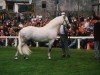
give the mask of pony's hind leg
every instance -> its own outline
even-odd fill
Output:
[[[51,51],[54,40],[50,40],[52,41],[49,41],[48,50],[48,59],[51,59]]]
[[[24,59],[28,60],[28,56],[26,55],[24,55]]]
[[[17,50],[15,54],[15,58],[13,58],[17,60],[18,59],[19,51]],[[24,59],[28,59],[28,55],[25,54],[22,54],[24,56]],[[23,47],[25,47],[26,44],[25,43],[22,43],[22,45],[21,45],[21,50]],[[26,48],[28,47],[26,46]],[[25,48],[24,48],[25,49]],[[23,52],[22,53],[23,53]]]

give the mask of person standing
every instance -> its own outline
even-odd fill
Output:
[[[63,52],[62,57],[70,57],[69,53],[68,42],[68,34],[67,29],[66,25],[67,27],[66,23],[63,23],[60,28],[60,39],[61,47]],[[64,12],[60,14],[65,16],[65,13]]]
[[[95,59],[99,59],[100,61],[100,18],[99,17],[95,17],[94,20],[95,24],[94,22],[94,47]]]

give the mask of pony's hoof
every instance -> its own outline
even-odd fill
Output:
[[[24,58],[27,60],[28,60],[28,58]]]
[[[28,57],[24,57],[24,59],[28,60]]]
[[[19,58],[17,57],[13,58],[16,60]]]
[[[50,60],[51,60],[51,57],[47,58]]]

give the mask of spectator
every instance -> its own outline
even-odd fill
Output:
[[[94,20],[95,20],[94,29],[94,46],[95,58],[100,60],[100,18],[99,17],[95,17]]]

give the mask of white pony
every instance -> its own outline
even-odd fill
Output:
[[[48,59],[52,59],[51,58],[50,54],[52,46],[54,41],[57,37],[58,32],[60,27],[63,23],[65,21],[66,21],[68,25],[69,22],[67,16],[66,19],[64,15],[61,16],[59,16],[50,21],[50,22],[43,27],[40,27],[28,26],[20,30],[18,37],[18,43],[19,41],[18,48],[18,49],[15,55],[15,59],[18,59],[18,53],[22,54],[20,55],[25,55],[26,56],[30,55],[31,51],[26,43],[27,40],[32,39],[35,41],[41,42],[42,41],[47,41],[49,43],[48,48]]]

